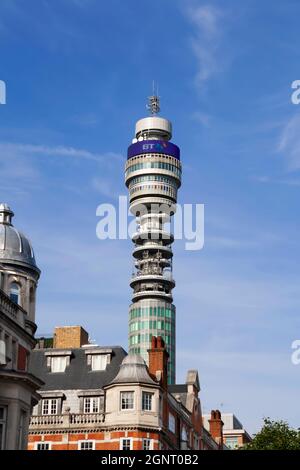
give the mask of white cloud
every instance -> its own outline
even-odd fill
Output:
[[[105,154],[101,154],[95,153],[85,149],[80,149],[72,147],[62,146],[53,146],[37,145],[17,143],[10,143],[2,142],[0,145],[0,153],[2,156],[13,155],[15,156],[20,155],[58,156],[61,157],[79,158],[91,160],[98,162],[102,162],[110,158],[117,160],[122,160],[122,156],[118,154],[111,152]]]
[[[189,20],[194,26],[195,30],[191,40],[192,48],[197,60],[197,65],[196,84],[200,87],[220,70],[220,55],[222,32],[222,28],[220,21],[223,17],[221,10],[209,4],[205,4],[197,7],[190,7],[185,11]]]

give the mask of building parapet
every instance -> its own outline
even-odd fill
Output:
[[[0,291],[0,310],[12,320],[17,323],[23,328],[25,329],[26,325],[25,324],[25,319],[27,318],[27,314],[25,310],[20,306],[14,302],[1,290]]]
[[[85,426],[89,427],[92,425],[103,424],[105,414],[101,413],[66,413],[59,415],[36,415],[31,417],[30,423],[29,432],[36,430],[41,430],[57,428],[76,428]]]

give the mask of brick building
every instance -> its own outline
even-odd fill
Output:
[[[221,436],[212,436],[203,427],[199,394],[200,388],[197,370],[188,370],[186,384],[167,385],[167,367],[168,355],[162,337],[153,337],[149,354],[149,368],[140,355],[128,355],[120,346],[102,347],[86,343],[87,335],[81,327],[56,328],[52,348],[40,347],[34,350],[31,364],[32,370],[45,382],[40,391],[41,399],[34,409],[29,430],[29,450],[120,450],[195,449],[219,449]]]
[[[224,443],[228,449],[235,450],[250,442],[251,438],[248,432],[244,428],[240,421],[236,417],[233,413],[222,413],[222,417],[223,427],[222,431],[223,439]],[[214,431],[212,430],[211,423],[212,416],[208,414],[203,414],[203,421],[204,427],[208,430],[213,434]]]

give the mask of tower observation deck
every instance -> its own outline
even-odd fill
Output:
[[[150,347],[152,336],[162,336],[165,341],[169,355],[168,374],[168,383],[175,383],[176,310],[173,301],[172,291],[175,285],[172,273],[172,244],[175,238],[164,226],[176,212],[177,192],[181,184],[181,174],[180,151],[179,147],[170,142],[172,135],[172,126],[170,121],[156,115],[159,110],[159,98],[152,95],[149,99],[149,108],[152,115],[137,121],[135,129],[135,137],[129,147],[125,171],[125,182],[129,191],[130,211],[136,218],[137,229],[132,238],[134,245],[133,253],[134,265],[134,270],[130,285],[133,290],[132,299],[129,314],[129,353],[141,355],[147,363],[148,357],[147,351]]]

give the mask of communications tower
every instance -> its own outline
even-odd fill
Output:
[[[132,301],[129,312],[129,353],[139,354],[147,361],[152,336],[163,336],[169,354],[168,375],[168,383],[175,383],[176,310],[173,301],[172,291],[175,285],[172,273],[172,244],[175,238],[165,226],[176,211],[177,191],[181,184],[181,174],[180,151],[179,147],[170,142],[172,135],[172,125],[170,121],[157,115],[160,110],[159,97],[153,94],[149,99],[148,107],[151,116],[138,120],[135,127],[135,136],[128,150],[125,172],[125,180],[129,193],[130,211],[136,218],[137,229],[132,238],[134,245],[133,253],[134,263],[134,270],[130,285],[133,290]]]

